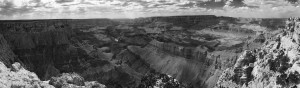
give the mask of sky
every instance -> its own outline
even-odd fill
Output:
[[[234,17],[257,18],[277,18],[296,17],[300,17],[300,0],[0,0],[0,20],[6,20],[29,19],[77,19],[100,18],[136,18],[140,17],[161,16],[189,15],[208,15],[225,16]]]

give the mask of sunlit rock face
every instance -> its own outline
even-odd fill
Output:
[[[61,74],[61,75],[57,77],[53,77],[49,80],[49,84],[50,84],[57,88],[106,88],[106,86],[97,82],[93,81],[89,82],[85,82],[84,78],[79,75],[80,74],[74,73],[65,73]]]
[[[228,64],[221,63],[226,61],[221,61],[221,59],[226,59],[230,60],[231,59],[235,59],[238,54],[237,54],[230,56],[224,57],[222,58],[223,55],[221,54],[218,55],[216,51],[217,56],[211,55],[203,56],[199,58],[195,59],[189,59],[179,56],[174,55],[162,50],[162,49],[156,47],[152,45],[150,45],[143,48],[135,46],[129,46],[128,48],[134,53],[141,56],[142,59],[146,61],[146,63],[149,63],[151,68],[155,69],[156,71],[170,75],[177,79],[181,82],[183,82],[187,84],[191,83],[194,87],[213,87],[217,80],[219,75],[221,75],[223,69],[225,68],[233,65],[234,61],[229,61],[225,62]],[[203,55],[205,54],[201,54],[199,55]],[[230,53],[231,54],[234,52]]]
[[[93,81],[85,81],[84,78],[79,75],[75,73],[64,73],[62,74],[58,77],[53,77],[48,81],[41,81],[36,74],[25,69],[21,64],[17,62],[13,64],[11,64],[11,68],[7,68],[1,61],[0,63],[0,87],[3,88],[106,88],[106,86],[97,82]]]
[[[40,80],[36,74],[27,70],[22,67],[20,63],[16,63],[12,64],[12,68],[7,68],[1,61],[0,63],[0,78],[1,84],[0,82],[0,87],[5,88],[31,88],[35,87],[40,88],[38,87],[49,88],[55,88],[55,87],[47,83]]]
[[[273,87],[288,88],[295,88],[299,87],[299,68],[298,64],[299,52],[298,48],[299,44],[298,39],[299,31],[298,33],[299,27],[299,22],[298,18],[290,18],[286,23],[286,27],[281,33],[277,34],[274,40],[269,40],[267,44],[260,49],[257,49],[253,51],[244,51],[244,54],[240,57],[235,65],[235,67],[229,68],[224,72],[220,78],[216,87],[234,87],[255,88],[264,88],[268,87],[275,88]]]

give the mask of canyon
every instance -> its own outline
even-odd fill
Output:
[[[210,15],[203,15],[201,16],[182,16],[152,17],[132,19],[70,19],[36,20],[4,21],[0,21],[0,60],[7,68],[11,67],[13,63],[17,62],[27,70],[36,73],[37,77],[41,81],[50,81],[53,86],[57,87],[70,86],[85,86],[89,85],[84,81],[95,82],[101,88],[105,85],[108,88],[144,88],[150,86],[154,86],[156,80],[172,79],[173,80],[164,81],[162,86],[166,88],[190,88],[237,87],[241,87],[247,82],[249,87],[259,81],[253,81],[252,78],[244,82],[236,83],[240,80],[240,73],[234,73],[234,70],[241,69],[243,65],[250,67],[249,62],[256,65],[250,69],[257,70],[262,70],[256,63],[263,63],[266,61],[252,60],[256,56],[264,57],[269,56],[264,53],[257,53],[265,50],[258,50],[272,44],[277,45],[272,41],[276,41],[278,36],[286,29],[286,19],[253,19],[225,17],[221,17]],[[64,75],[71,76],[75,75],[76,79],[82,79],[79,84],[71,81],[72,85],[63,85],[58,83],[54,84],[59,78],[64,79]],[[287,43],[293,41],[282,36],[282,45],[286,49],[292,46]],[[271,68],[278,70],[277,66],[278,60],[275,59],[266,64],[274,64],[276,68]],[[243,58],[253,58],[245,64]],[[258,75],[261,73],[250,70],[254,74]],[[277,78],[287,78],[281,73],[282,77]],[[286,34],[292,34],[295,32],[289,32]],[[285,82],[286,86],[290,82]],[[275,50],[267,50],[273,52]],[[287,64],[283,61],[282,64]]]

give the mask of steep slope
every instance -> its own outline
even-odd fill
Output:
[[[10,47],[9,45],[5,39],[4,38],[2,34],[0,34],[0,61],[2,62],[7,66],[9,66],[14,61],[16,56],[11,49],[11,45]]]
[[[167,74],[172,76],[181,82],[185,84],[192,84],[193,87],[200,87],[209,88],[213,87],[216,83],[223,70],[227,68],[227,67],[231,67],[235,61],[236,57],[240,54],[235,51],[217,51],[208,53],[204,53],[207,52],[203,48],[199,50],[204,50],[204,51],[196,53],[194,54],[198,55],[195,59],[193,54],[192,56],[193,57],[189,59],[182,56],[175,55],[169,52],[171,51],[166,51],[159,47],[150,44],[144,47],[133,46],[129,46],[128,49],[137,55],[138,55],[150,65],[150,67],[161,73]]]
[[[38,75],[37,75],[33,72],[31,72],[27,70],[23,66],[29,65],[27,63],[23,63],[21,64],[15,61],[19,60],[20,61],[13,52],[10,46],[6,41],[2,35],[1,33],[0,35],[0,44],[1,50],[0,54],[1,59],[0,64],[0,87],[3,88],[106,88],[105,86],[95,81],[87,82],[83,79],[79,80],[84,84],[78,85],[75,83],[71,83],[73,82],[77,82],[76,77],[83,78],[78,75],[73,76],[73,75],[63,75],[64,78],[56,78],[60,80],[55,83],[63,85],[59,87],[58,87],[52,83],[49,84],[49,81],[43,81],[39,79]],[[56,70],[47,70],[46,74],[56,72]],[[52,66],[50,66],[51,69],[51,67],[55,69],[57,69]],[[58,71],[56,74],[60,74]],[[51,79],[54,79],[55,77],[54,78],[52,77]],[[4,61],[5,63],[5,64],[3,63]],[[13,63],[15,64],[10,64]]]
[[[286,24],[286,29],[282,30],[281,33],[277,34],[275,40],[269,40],[264,47],[250,51],[244,51],[244,54],[240,56],[237,62],[234,67],[228,69],[224,72],[220,78],[216,87],[223,88],[243,87],[244,88],[279,88],[277,87],[284,88],[295,88],[299,87],[299,59],[299,33],[300,28],[299,27],[300,23],[298,18],[294,18],[288,20]]]
[[[7,42],[2,35],[1,33],[0,36],[0,87],[3,88],[7,88],[24,87],[28,88],[35,87],[54,88],[54,87],[46,83],[41,81],[35,73],[28,71],[22,67],[20,63],[17,63],[11,64],[15,61],[16,57],[16,56],[10,48],[9,44]],[[7,68],[10,67],[12,68]]]

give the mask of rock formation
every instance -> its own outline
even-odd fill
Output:
[[[51,81],[41,81],[35,73],[29,71],[22,67],[20,63],[16,62],[17,63],[12,64],[12,68],[7,68],[1,61],[0,64],[0,87],[3,88],[107,88],[105,87],[106,86],[94,81],[86,82],[85,82],[84,78],[75,73],[70,73],[72,74],[66,73],[63,74],[59,77],[53,77],[49,80]]]
[[[49,82],[49,84],[50,84],[57,88],[106,88],[105,85],[103,85],[99,83],[94,81],[90,82],[85,82],[84,78],[79,75],[75,73],[62,73],[64,74],[60,74],[62,75],[58,77],[52,77]]]
[[[221,88],[231,88],[235,87],[252,88],[264,88],[268,87],[273,88],[273,87],[280,88],[295,88],[299,87],[299,65],[299,44],[298,40],[300,21],[298,18],[290,18],[286,23],[286,28],[280,33],[275,36],[277,36],[275,40],[268,40],[268,43],[260,49],[256,49],[251,51],[244,51],[244,53],[237,61],[234,67],[227,69],[221,76],[216,87]]]
[[[15,64],[10,64],[16,59],[17,61],[17,58],[13,52],[10,48],[9,43],[8,45],[5,39],[4,39],[2,35],[0,35],[0,44],[1,50],[0,54],[1,59],[0,64],[0,87],[3,88],[105,88],[105,86],[97,82],[93,81],[89,82],[85,82],[85,80],[80,76],[74,73],[72,74],[65,73],[67,74],[62,74],[62,77],[59,78],[53,77],[49,85],[49,82],[40,80],[38,76],[33,72],[31,72],[27,70],[23,66],[27,64],[21,64],[17,62],[13,63]],[[51,65],[48,65],[46,74],[61,74],[58,72],[56,68]],[[65,84],[61,86],[59,86],[55,85],[58,84]],[[72,85],[74,84],[78,84],[79,81],[80,85]],[[4,65],[3,61],[4,62],[6,63]],[[55,81],[55,83],[52,82]]]
[[[0,82],[0,87],[5,88],[34,88],[32,87],[39,88],[56,88],[51,85],[45,82],[41,81],[35,73],[28,71],[21,66],[20,63],[16,63],[12,64],[12,68],[7,68],[1,61],[0,63]]]
[[[144,88],[151,87],[154,85],[154,87],[159,88],[182,88],[189,87],[185,85],[185,86],[179,83],[176,79],[169,75],[164,74],[160,74],[156,72],[150,72],[150,73],[145,75],[145,76],[142,77],[141,82],[138,87],[140,88]]]

